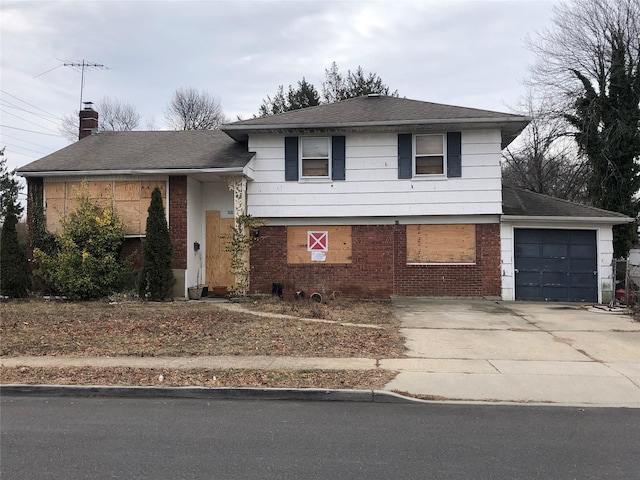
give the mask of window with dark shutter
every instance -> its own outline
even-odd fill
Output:
[[[298,168],[298,137],[285,137],[285,181],[298,181],[299,177]]]
[[[398,179],[411,179],[413,175],[413,145],[412,134],[398,134]]]
[[[332,168],[331,170],[332,180],[345,180],[345,167],[346,147],[345,136],[332,136]]]
[[[447,132],[447,177],[461,177],[461,132]]]

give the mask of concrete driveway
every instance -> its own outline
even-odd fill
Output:
[[[608,313],[574,304],[514,302],[501,302],[482,300],[449,300],[395,296],[393,303],[408,350],[404,359],[381,360],[380,367],[400,371],[398,375],[385,389],[436,398],[462,400],[559,403],[563,404],[640,407],[640,324],[627,315]]]

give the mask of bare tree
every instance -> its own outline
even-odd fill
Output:
[[[529,46],[539,59],[533,68],[532,83],[549,88],[557,94],[556,101],[562,102],[564,107],[572,108],[572,103],[583,88],[583,84],[576,74],[578,72],[593,83],[597,92],[606,92],[610,74],[611,61],[614,37],[622,32],[623,46],[632,65],[637,65],[640,57],[640,3],[636,0],[574,0],[554,7],[553,25],[537,33],[535,37],[526,39]]]
[[[165,118],[169,126],[176,130],[205,130],[216,129],[226,121],[220,101],[218,98],[205,91],[200,92],[193,88],[179,88],[175,92],[165,111]]]
[[[141,116],[136,110],[134,105],[104,96],[101,101],[97,103],[97,108],[99,115],[99,131],[131,131],[137,129],[141,120]]]
[[[550,101],[549,97],[535,98],[531,89],[519,112],[533,119],[516,141],[503,151],[502,166],[502,175],[505,183],[523,189],[572,201],[583,203],[587,200],[586,182],[590,172],[588,162],[580,157],[575,144],[567,133],[567,124],[550,109]]]
[[[558,108],[574,137],[580,154],[589,162],[590,170],[587,186],[589,201],[594,206],[622,213],[636,219],[640,209],[636,196],[640,187],[640,3],[636,0],[574,0],[554,7],[554,25],[538,35],[537,41],[530,43],[539,60],[533,72],[533,81],[555,92]],[[625,257],[637,238],[636,224],[614,225],[614,256]]]
[[[131,131],[138,128],[141,118],[134,105],[115,99],[106,96],[94,105],[98,113],[98,127],[99,131]],[[77,111],[71,114],[67,114],[63,116],[59,130],[60,133],[71,142],[78,141],[79,123],[79,114]]]

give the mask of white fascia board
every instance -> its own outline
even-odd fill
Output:
[[[96,170],[64,171],[46,171],[30,172],[28,171],[18,172],[18,175],[25,177],[42,177],[85,176],[126,175],[172,175],[170,176],[210,173],[219,174],[245,173],[243,167],[233,167],[229,168],[209,168],[199,169],[195,168],[185,169],[142,169],[120,170]]]
[[[395,120],[363,122],[328,123],[290,124],[265,124],[243,125],[226,125],[221,129],[226,132],[271,131],[277,130],[336,129],[366,127],[388,127],[395,126],[399,127],[408,126],[451,124],[472,125],[486,125],[499,126],[519,122],[530,122],[532,118],[524,116],[505,116],[506,117],[466,118],[423,119],[417,120]]]
[[[266,221],[268,226],[298,226],[321,225],[391,225],[395,224],[400,225],[425,224],[486,224],[499,223],[499,215],[462,215],[458,216],[452,215],[444,216],[425,216],[403,217],[305,217],[279,218],[261,216],[260,218]]]
[[[551,216],[529,216],[501,215],[501,222],[528,224],[553,223],[574,224],[623,224],[633,222],[633,219],[629,217],[581,217]]]

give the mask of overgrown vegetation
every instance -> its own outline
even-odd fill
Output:
[[[226,251],[231,253],[230,269],[234,277],[234,284],[229,289],[229,293],[233,296],[243,297],[247,295],[249,287],[249,278],[250,272],[249,259],[248,255],[252,244],[259,240],[253,233],[266,223],[264,220],[258,219],[250,215],[245,214],[237,217],[230,233],[223,236]]]
[[[90,199],[87,185],[83,184],[76,196],[77,209],[62,219],[63,233],[55,236],[57,247],[56,251],[45,251],[39,248],[34,248],[34,256],[40,267],[40,272],[47,286],[56,292],[73,299],[86,299],[102,297],[121,289],[124,279],[125,266],[119,259],[119,251],[124,239],[124,223],[111,207],[100,207]]]
[[[31,278],[31,270],[29,265],[24,247],[19,243],[16,227],[18,221],[15,207],[12,200],[6,206],[6,211],[0,237],[0,294],[11,297],[23,297],[27,296],[32,285]]]
[[[140,297],[155,301],[161,301],[171,298],[171,293],[175,280],[171,265],[173,249],[168,228],[160,190],[157,186],[152,193],[146,225],[146,235],[143,246],[144,263],[140,274],[139,287]]]

